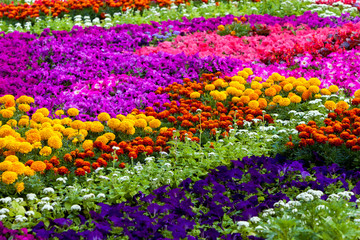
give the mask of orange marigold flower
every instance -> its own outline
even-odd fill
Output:
[[[46,168],[46,164],[44,162],[40,161],[36,161],[32,163],[30,167],[33,170],[37,172],[41,172],[45,170]]]

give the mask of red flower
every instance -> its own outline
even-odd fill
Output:
[[[84,176],[86,172],[85,171],[83,168],[79,168],[75,171],[75,175],[78,176]]]
[[[121,168],[125,168],[125,163],[123,162],[119,164],[120,169]]]

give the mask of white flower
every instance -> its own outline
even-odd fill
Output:
[[[100,192],[97,196],[97,198],[105,198],[106,197],[105,194],[101,193]]]
[[[7,216],[3,214],[1,215],[0,216],[0,221],[1,221],[7,217]]]
[[[3,203],[9,203],[13,200],[12,199],[11,197],[7,197],[5,198],[1,198],[0,201]]]
[[[65,178],[60,177],[56,179],[57,182],[61,182],[66,183],[66,182]]]
[[[164,166],[167,167],[171,167],[171,164],[169,163],[165,163]]]
[[[134,169],[138,172],[142,171],[143,169],[142,165],[138,162],[138,164],[134,166]]]
[[[47,203],[47,204],[44,205],[41,210],[44,211],[45,210],[49,210],[50,211],[54,209],[52,205],[51,207],[51,205]]]
[[[300,200],[308,201],[312,201],[314,200],[314,196],[306,192],[304,193],[299,194],[296,198]]]
[[[124,177],[120,177],[119,180],[120,181],[125,181],[129,180],[129,176],[122,176]]]
[[[262,220],[258,217],[253,217],[248,220],[251,222],[256,223],[261,221]]]
[[[27,218],[21,215],[17,215],[15,218],[15,221],[18,222],[22,222],[27,220]]]
[[[0,209],[0,214],[5,214],[9,212],[9,209],[5,208],[1,208],[3,209]]]
[[[34,211],[27,211],[26,210],[25,215],[30,216],[34,216],[35,212],[34,214]]]
[[[50,201],[50,198],[49,197],[45,197],[40,200],[42,201]]]
[[[315,197],[319,198],[325,194],[321,191],[319,190],[315,190],[311,189],[306,192],[314,196]]]
[[[71,206],[71,211],[81,211],[81,209],[80,205],[74,204],[76,205]]]
[[[96,173],[97,173],[102,170],[104,169],[101,167],[100,167],[96,169],[95,172]]]
[[[249,225],[249,222],[245,221],[238,221],[237,224],[237,226],[241,228],[241,227],[245,226],[243,227],[249,227],[250,223]]]
[[[15,201],[19,203],[23,202],[23,198],[16,198]]]
[[[43,191],[45,194],[50,193],[54,193],[54,189],[50,187],[46,188],[44,188]]]
[[[92,193],[88,194],[83,196],[83,200],[90,199],[91,198],[95,198],[95,195]]]
[[[261,226],[257,226],[256,228],[255,226],[255,231],[260,232],[261,232],[265,229]]]
[[[145,161],[149,163],[150,162],[151,162],[156,158],[152,157],[147,157],[146,156]]]
[[[289,201],[286,205],[286,207],[290,208],[298,206],[301,206],[301,202],[297,201]]]
[[[111,179],[106,176],[101,175],[97,177],[101,178],[99,179],[104,179],[109,180]]]
[[[328,209],[328,207],[324,205],[318,205],[316,208],[316,210],[322,210],[325,209],[323,210]]]
[[[159,178],[156,178],[152,179],[152,181],[156,182],[158,179]]]
[[[173,175],[175,174],[171,171],[167,171],[172,175]]]
[[[343,192],[339,192],[338,194],[339,196],[344,198],[348,200],[350,200],[351,196],[355,194],[354,193],[349,191],[345,191]]]
[[[274,204],[275,207],[278,207],[285,206],[285,202],[284,204],[283,200],[281,200],[275,203]]]
[[[158,152],[162,155],[168,155],[168,153],[163,151]]]
[[[328,196],[327,201],[336,201],[341,197],[337,194],[332,194]]]
[[[119,147],[113,146],[112,149],[115,150],[115,151],[121,149]]]
[[[298,209],[294,208],[295,209],[292,209],[293,214],[294,213],[298,212]]]

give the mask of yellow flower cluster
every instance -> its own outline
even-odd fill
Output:
[[[249,76],[253,75],[252,69],[246,68],[236,74],[238,75],[232,77],[229,83],[222,79],[217,79],[211,83],[205,85],[205,91],[209,91],[214,100],[219,101],[224,101],[228,99],[236,103],[240,102],[248,106],[252,109],[262,108],[263,109],[268,106],[275,107],[278,105],[283,107],[288,106],[292,103],[296,104],[314,98],[318,98],[322,95],[328,95],[333,93],[337,93],[339,89],[336,85],[332,85],[328,88],[324,88],[320,89],[321,81],[317,78],[312,78],[308,80],[302,77],[298,78],[291,77],[287,78],[277,73],[273,73],[265,82],[259,77],[254,77],[252,81],[249,81]]]
[[[6,184],[11,184],[15,182],[18,178],[18,176],[23,175],[28,176],[32,176],[36,173],[28,166],[26,166],[21,162],[19,162],[19,160],[17,156],[13,155],[8,155],[3,162],[0,162],[0,171],[2,171],[1,177],[1,181]],[[15,187],[18,193],[24,190],[24,183],[17,183]]]
[[[107,122],[107,126],[114,131],[118,132],[120,131],[126,134],[131,135],[135,134],[135,128],[139,128],[144,130],[147,132],[151,132],[153,128],[157,128],[161,126],[161,121],[157,119],[156,119],[152,116],[147,116],[144,114],[132,114],[133,113],[126,115],[127,116],[120,114],[115,117],[117,118],[110,118]]]

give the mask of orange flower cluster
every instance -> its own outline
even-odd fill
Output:
[[[297,126],[296,128],[299,132],[300,141],[299,143],[299,147],[305,147],[308,145],[313,145],[316,143],[324,144],[328,144],[332,146],[340,146],[344,144],[345,146],[353,151],[360,151],[360,108],[354,108],[350,110],[345,110],[340,108],[336,108],[334,112],[329,113],[327,118],[324,120],[325,126],[318,127],[314,121],[309,121],[308,124],[302,124]],[[293,146],[292,142],[288,142],[286,145],[290,147]]]

